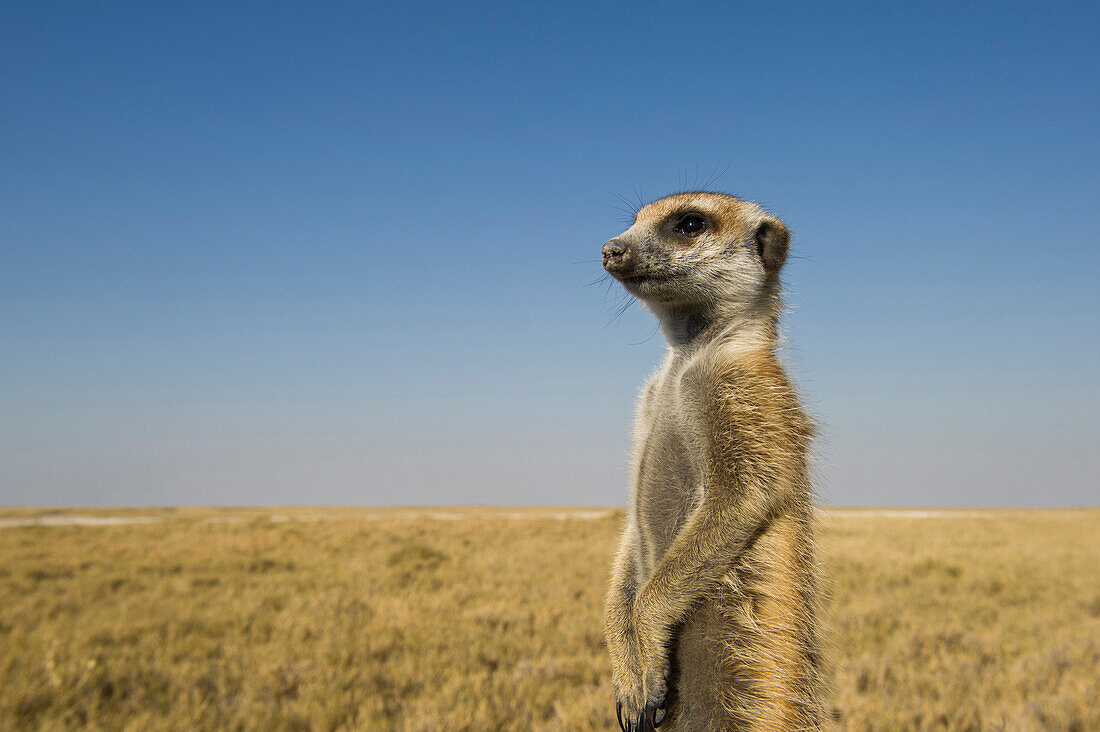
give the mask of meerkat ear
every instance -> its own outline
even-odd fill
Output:
[[[768,217],[763,220],[755,232],[755,241],[757,252],[760,257],[767,275],[771,276],[777,273],[785,261],[787,254],[790,236],[789,232],[785,225],[776,219]]]

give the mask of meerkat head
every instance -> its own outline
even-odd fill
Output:
[[[784,224],[764,212],[758,205],[723,194],[703,192],[673,194],[647,205],[637,212],[633,224],[624,232],[608,241],[602,249],[603,268],[620,282],[628,292],[640,299],[664,321],[677,317],[711,320],[727,315],[751,316],[755,313],[771,321],[778,315],[778,275],[787,255],[789,233]],[[699,322],[688,330],[700,328]]]

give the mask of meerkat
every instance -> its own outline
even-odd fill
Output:
[[[635,418],[631,500],[606,602],[605,635],[611,657],[617,716],[624,732],[663,730],[813,730],[825,724],[824,679],[817,621],[817,591],[807,453],[813,430],[776,355],[778,319],[781,310],[779,273],[787,256],[789,233],[785,225],[755,204],[715,192],[674,193],[639,209],[630,228],[602,246],[602,267],[654,313],[668,342],[664,361],[643,387]]]

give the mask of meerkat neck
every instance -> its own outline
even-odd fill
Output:
[[[703,306],[667,306],[651,308],[657,317],[670,348],[676,351],[693,348],[701,344],[719,339],[750,346],[774,347],[777,340],[777,308],[769,307],[762,309],[731,308],[727,309]]]
[[[685,347],[697,342],[714,327],[715,321],[714,315],[703,308],[675,307],[667,307],[655,311],[668,344],[673,348]]]

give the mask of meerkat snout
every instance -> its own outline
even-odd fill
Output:
[[[615,237],[604,244],[602,251],[602,263],[605,270],[611,274],[616,275],[624,274],[633,268],[635,259],[632,249],[624,242]]]

